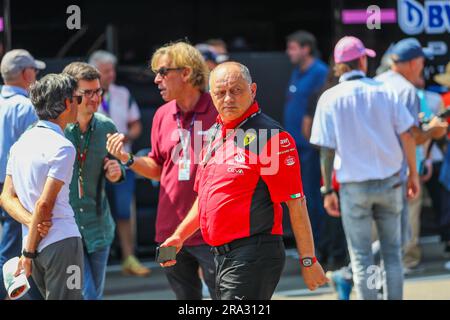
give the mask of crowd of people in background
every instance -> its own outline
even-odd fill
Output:
[[[152,272],[136,258],[132,221],[136,174],[160,182],[155,241],[159,244],[177,243],[176,263],[166,265],[164,272],[177,299],[201,300],[206,290],[212,299],[232,299],[242,293],[230,284],[241,281],[242,269],[237,269],[220,279],[231,278],[225,285],[217,280],[219,248],[215,258],[203,233],[192,227],[191,211],[198,208],[197,192],[208,183],[199,186],[195,176],[199,165],[194,145],[195,135],[207,142],[209,129],[218,123],[225,127],[224,111],[217,107],[220,101],[215,90],[220,84],[209,79],[211,72],[225,84],[231,76],[240,77],[243,86],[249,86],[248,102],[255,115],[260,112],[255,100],[256,88],[245,65],[225,63],[230,60],[225,41],[212,39],[194,46],[184,42],[171,43],[156,50],[151,59],[150,67],[155,75],[154,81],[164,102],[153,117],[150,154],[138,157],[131,153],[133,143],[142,133],[140,109],[131,92],[115,83],[117,59],[112,53],[102,50],[96,51],[84,62],[74,62],[66,66],[61,74],[49,74],[36,82],[38,72],[47,66],[23,49],[10,50],[1,60],[1,73],[4,83],[0,92],[0,177],[2,228],[0,247],[0,269],[11,257],[22,256],[20,266],[30,276],[29,299],[75,299],[98,300],[103,298],[106,269],[111,246],[117,230],[122,252],[123,274],[146,277]],[[303,274],[313,289],[325,283],[320,266],[310,275],[307,263],[321,263],[341,299],[348,299],[354,285],[358,299],[403,299],[403,277],[420,269],[422,256],[420,245],[421,215],[424,199],[430,197],[445,255],[450,256],[450,155],[448,127],[450,120],[450,61],[444,73],[435,75],[433,80],[447,90],[441,94],[426,89],[423,69],[431,55],[415,38],[401,39],[384,54],[376,75],[368,74],[368,62],[377,54],[356,37],[344,37],[338,41],[328,62],[321,61],[316,38],[309,32],[301,30],[286,36],[286,53],[294,66],[287,89],[282,126],[292,141],[301,170],[301,181],[292,193],[307,200],[305,210],[311,224],[315,254],[310,261],[303,261]],[[67,264],[82,266],[83,288],[75,291],[58,286],[65,276],[60,272]],[[381,287],[368,287],[368,267],[378,265],[385,271]],[[279,278],[272,281],[272,287],[254,297],[270,298]],[[172,162],[172,151],[181,143],[181,156],[178,163]],[[0,300],[7,297],[0,271]],[[173,236],[178,232],[186,236],[180,244]],[[254,282],[248,289],[251,294],[260,289]],[[179,139],[173,139],[173,131]]]

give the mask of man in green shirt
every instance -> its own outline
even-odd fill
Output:
[[[84,280],[83,295],[85,300],[102,300],[106,268],[110,248],[115,232],[115,226],[105,192],[105,178],[114,183],[122,181],[125,174],[124,169],[117,160],[109,159],[106,147],[106,135],[117,132],[116,126],[110,119],[103,115],[96,113],[101,100],[102,90],[100,84],[100,73],[96,68],[88,64],[80,62],[74,62],[65,67],[63,72],[73,76],[78,82],[77,94],[82,96],[82,101],[79,105],[77,123],[68,125],[65,130],[65,135],[74,145],[77,151],[77,155],[74,165],[74,172],[70,186],[70,203],[75,213],[76,221],[83,238],[84,248]]]

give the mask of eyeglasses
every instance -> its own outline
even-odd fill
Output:
[[[75,95],[71,97],[76,98],[76,102],[79,106],[82,102],[83,96],[79,95]]]
[[[102,88],[99,88],[95,90],[79,90],[79,92],[82,96],[83,95],[88,98],[92,98],[94,95],[94,94],[100,97],[102,96],[104,91],[103,90]]]
[[[155,75],[155,76],[159,74],[161,77],[165,77],[171,71],[176,71],[184,69],[183,67],[173,68],[161,67],[159,70],[153,71]]]

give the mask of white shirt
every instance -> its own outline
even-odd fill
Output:
[[[342,183],[384,179],[391,176],[400,170],[403,157],[402,151],[397,136],[406,131],[413,125],[413,119],[404,105],[400,104],[397,95],[381,83],[366,77],[355,80],[345,81],[350,77],[356,75],[364,76],[364,73],[355,71],[342,75],[340,83],[324,92],[319,100],[313,124],[310,142],[316,145],[333,149],[337,152],[334,165],[338,182]]]
[[[399,73],[391,70],[389,70],[375,77],[375,80],[382,82],[392,90],[395,91],[399,98],[399,102],[405,106],[409,111],[411,115],[414,119],[414,126],[419,127],[419,123],[420,101],[417,95],[416,87],[405,78]],[[406,182],[408,174],[407,175],[408,167],[407,162],[404,156],[401,173],[402,180]]]
[[[414,119],[414,126],[419,126],[420,101],[418,97],[416,92],[416,88],[405,78],[399,73],[389,70],[373,78],[377,81],[382,82],[397,94],[399,98],[399,102],[407,107],[407,108]]]
[[[122,86],[111,84],[106,95],[106,102],[109,106],[109,110],[105,110],[103,103],[99,107],[98,111],[111,118],[116,126],[119,133],[128,134],[128,124],[140,119],[140,113],[139,108],[135,100],[132,98],[128,89]],[[131,152],[131,145],[128,141],[124,146],[125,152]]]
[[[50,244],[72,237],[81,237],[74,217],[74,213],[69,203],[69,189],[76,152],[74,147],[70,141],[66,139],[63,132],[59,126],[51,122],[45,121],[39,121],[37,125],[24,133],[12,147],[10,151],[10,155],[7,166],[7,175],[11,175],[13,185],[20,202],[27,211],[33,213],[37,201],[42,194],[47,176],[65,182],[57,197],[52,213],[52,225],[47,235],[40,242],[36,251],[40,252]],[[28,233],[28,227],[22,225],[23,246],[25,246]]]

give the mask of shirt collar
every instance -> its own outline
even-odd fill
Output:
[[[317,62],[318,62],[316,58],[314,58],[312,62],[307,68],[306,70],[301,70],[299,66],[296,68],[298,76],[303,76],[314,68]]]
[[[82,135],[81,134],[80,128],[78,122],[76,122],[67,125],[66,130],[69,130],[69,132],[73,132],[75,135],[74,131],[77,130],[78,134]],[[95,112],[88,126],[88,129],[86,130],[90,130],[94,131],[96,129],[97,121],[96,113]]]
[[[205,93],[202,93],[197,103],[194,108],[194,110],[186,114],[197,113],[204,113],[208,111],[208,105],[209,93],[203,92]],[[174,116],[178,113],[181,113],[181,109],[180,109],[177,104],[175,99],[171,102],[172,104],[171,112]]]
[[[1,94],[4,98],[8,98],[18,94],[23,96],[28,97],[28,93],[27,90],[24,89],[16,86],[4,85],[3,85],[1,89]]]
[[[60,126],[50,121],[43,120],[39,120],[36,125],[38,127],[42,127],[47,128],[54,131],[55,132],[64,136],[64,133]]]
[[[340,76],[339,81],[340,83],[346,81],[350,78],[355,76],[359,76],[366,77],[366,75],[363,71],[359,70],[354,70],[347,72]]]
[[[87,131],[92,130],[90,131],[94,131],[96,128],[97,121],[96,117],[96,113],[95,112],[91,119],[88,126]],[[76,122],[75,124],[74,122],[73,129],[77,128],[76,129],[79,131],[80,135],[81,133],[80,127],[78,122]]]
[[[259,107],[258,103],[255,101],[246,111],[242,116],[230,122],[226,123],[224,123],[219,113],[215,121],[221,125],[222,125],[222,130],[224,131],[228,129],[233,129],[240,124],[244,120],[260,110]]]

